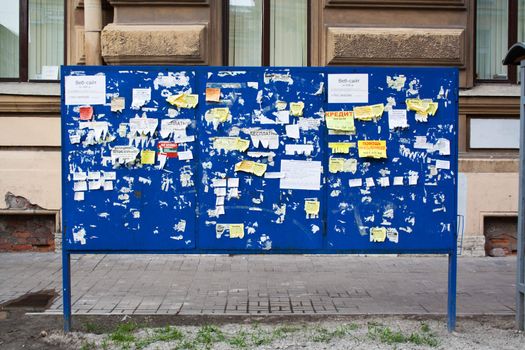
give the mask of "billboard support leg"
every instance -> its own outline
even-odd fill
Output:
[[[62,268],[63,286],[62,290],[63,306],[63,314],[64,328],[64,332],[68,333],[71,329],[71,285],[70,262],[70,253],[63,250],[62,257]]]
[[[448,320],[447,324],[449,333],[455,331],[456,323],[456,294],[457,272],[457,250],[455,249],[449,254],[448,271],[448,299],[447,312]]]

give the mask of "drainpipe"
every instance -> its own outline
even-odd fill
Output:
[[[102,29],[102,7],[101,0],[84,0],[84,29],[85,41],[84,45],[85,51],[86,65],[102,65],[101,44],[100,34]]]

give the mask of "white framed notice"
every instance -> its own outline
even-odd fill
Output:
[[[65,99],[65,105],[102,105],[106,103],[106,79],[105,75],[94,75],[90,76],[66,76],[64,85]]]
[[[368,74],[328,74],[328,103],[368,103]]]

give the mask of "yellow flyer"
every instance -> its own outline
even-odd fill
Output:
[[[155,163],[155,151],[149,150],[142,150],[141,153],[141,164],[148,164],[150,165]]]
[[[241,238],[241,240],[244,236],[244,224],[229,224],[230,236],[228,237],[233,238]]]
[[[384,104],[374,104],[376,105],[353,107],[354,118],[363,121],[368,121],[375,120],[379,119],[382,115],[384,111]]]
[[[370,242],[384,242],[386,238],[387,234],[387,232],[386,228],[382,227],[373,227],[371,228],[370,229]]]
[[[326,111],[325,116],[326,124],[328,129],[335,130],[351,132],[355,133],[354,116],[353,112],[349,111]]]
[[[359,157],[363,158],[367,157],[372,158],[387,158],[386,147],[386,140],[358,140],[358,153]]]
[[[244,172],[253,174],[257,176],[263,176],[266,171],[267,165],[268,164],[260,163],[256,162],[247,160],[244,160],[237,163],[236,162],[235,168],[235,172]]]

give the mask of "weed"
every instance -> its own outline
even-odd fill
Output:
[[[286,326],[281,326],[277,328],[273,331],[272,335],[274,339],[279,339],[284,338],[287,334],[296,332],[301,330],[301,327],[297,326],[285,325]]]
[[[108,339],[119,345],[125,349],[130,347],[130,345],[136,341],[136,337],[132,333],[140,327],[134,322],[129,322],[118,325],[114,332],[109,335]]]
[[[217,327],[213,325],[205,325],[199,329],[195,338],[195,342],[199,343],[204,344],[206,348],[210,348],[214,343],[224,341],[225,337],[221,330]]]
[[[80,349],[81,350],[92,350],[96,348],[95,344],[91,342],[86,341],[84,342],[83,343]]]
[[[368,336],[372,339],[377,340],[383,343],[390,344],[388,345],[403,343],[411,343],[417,345],[427,345],[431,347],[436,347],[439,345],[439,341],[434,334],[430,333],[430,329],[426,327],[427,331],[423,331],[423,334],[417,333],[413,333],[406,335],[400,331],[392,331],[389,327],[381,326],[369,326],[368,331]]]
[[[240,330],[235,336],[231,337],[228,341],[229,344],[236,347],[240,349],[244,349],[248,347],[248,336],[246,332],[242,330]]]
[[[314,329],[315,335],[311,339],[312,341],[317,342],[323,342],[328,343],[334,338],[342,338],[348,334],[352,331],[357,329],[358,325],[354,323],[350,324],[343,324],[336,327],[335,330],[331,331],[323,327],[318,326]]]
[[[166,342],[182,340],[184,338],[184,334],[178,329],[175,327],[168,326],[158,329],[153,330],[153,332],[146,337],[136,341],[135,346],[137,349],[141,349],[153,343],[158,342]]]
[[[430,331],[431,331],[429,326],[427,325],[429,324],[427,324],[423,322],[424,323],[422,323],[420,328],[422,332],[426,333],[430,333]]]
[[[86,332],[91,333],[99,334],[104,333],[103,326],[97,323],[91,322],[87,322],[84,324],[86,331]]]

